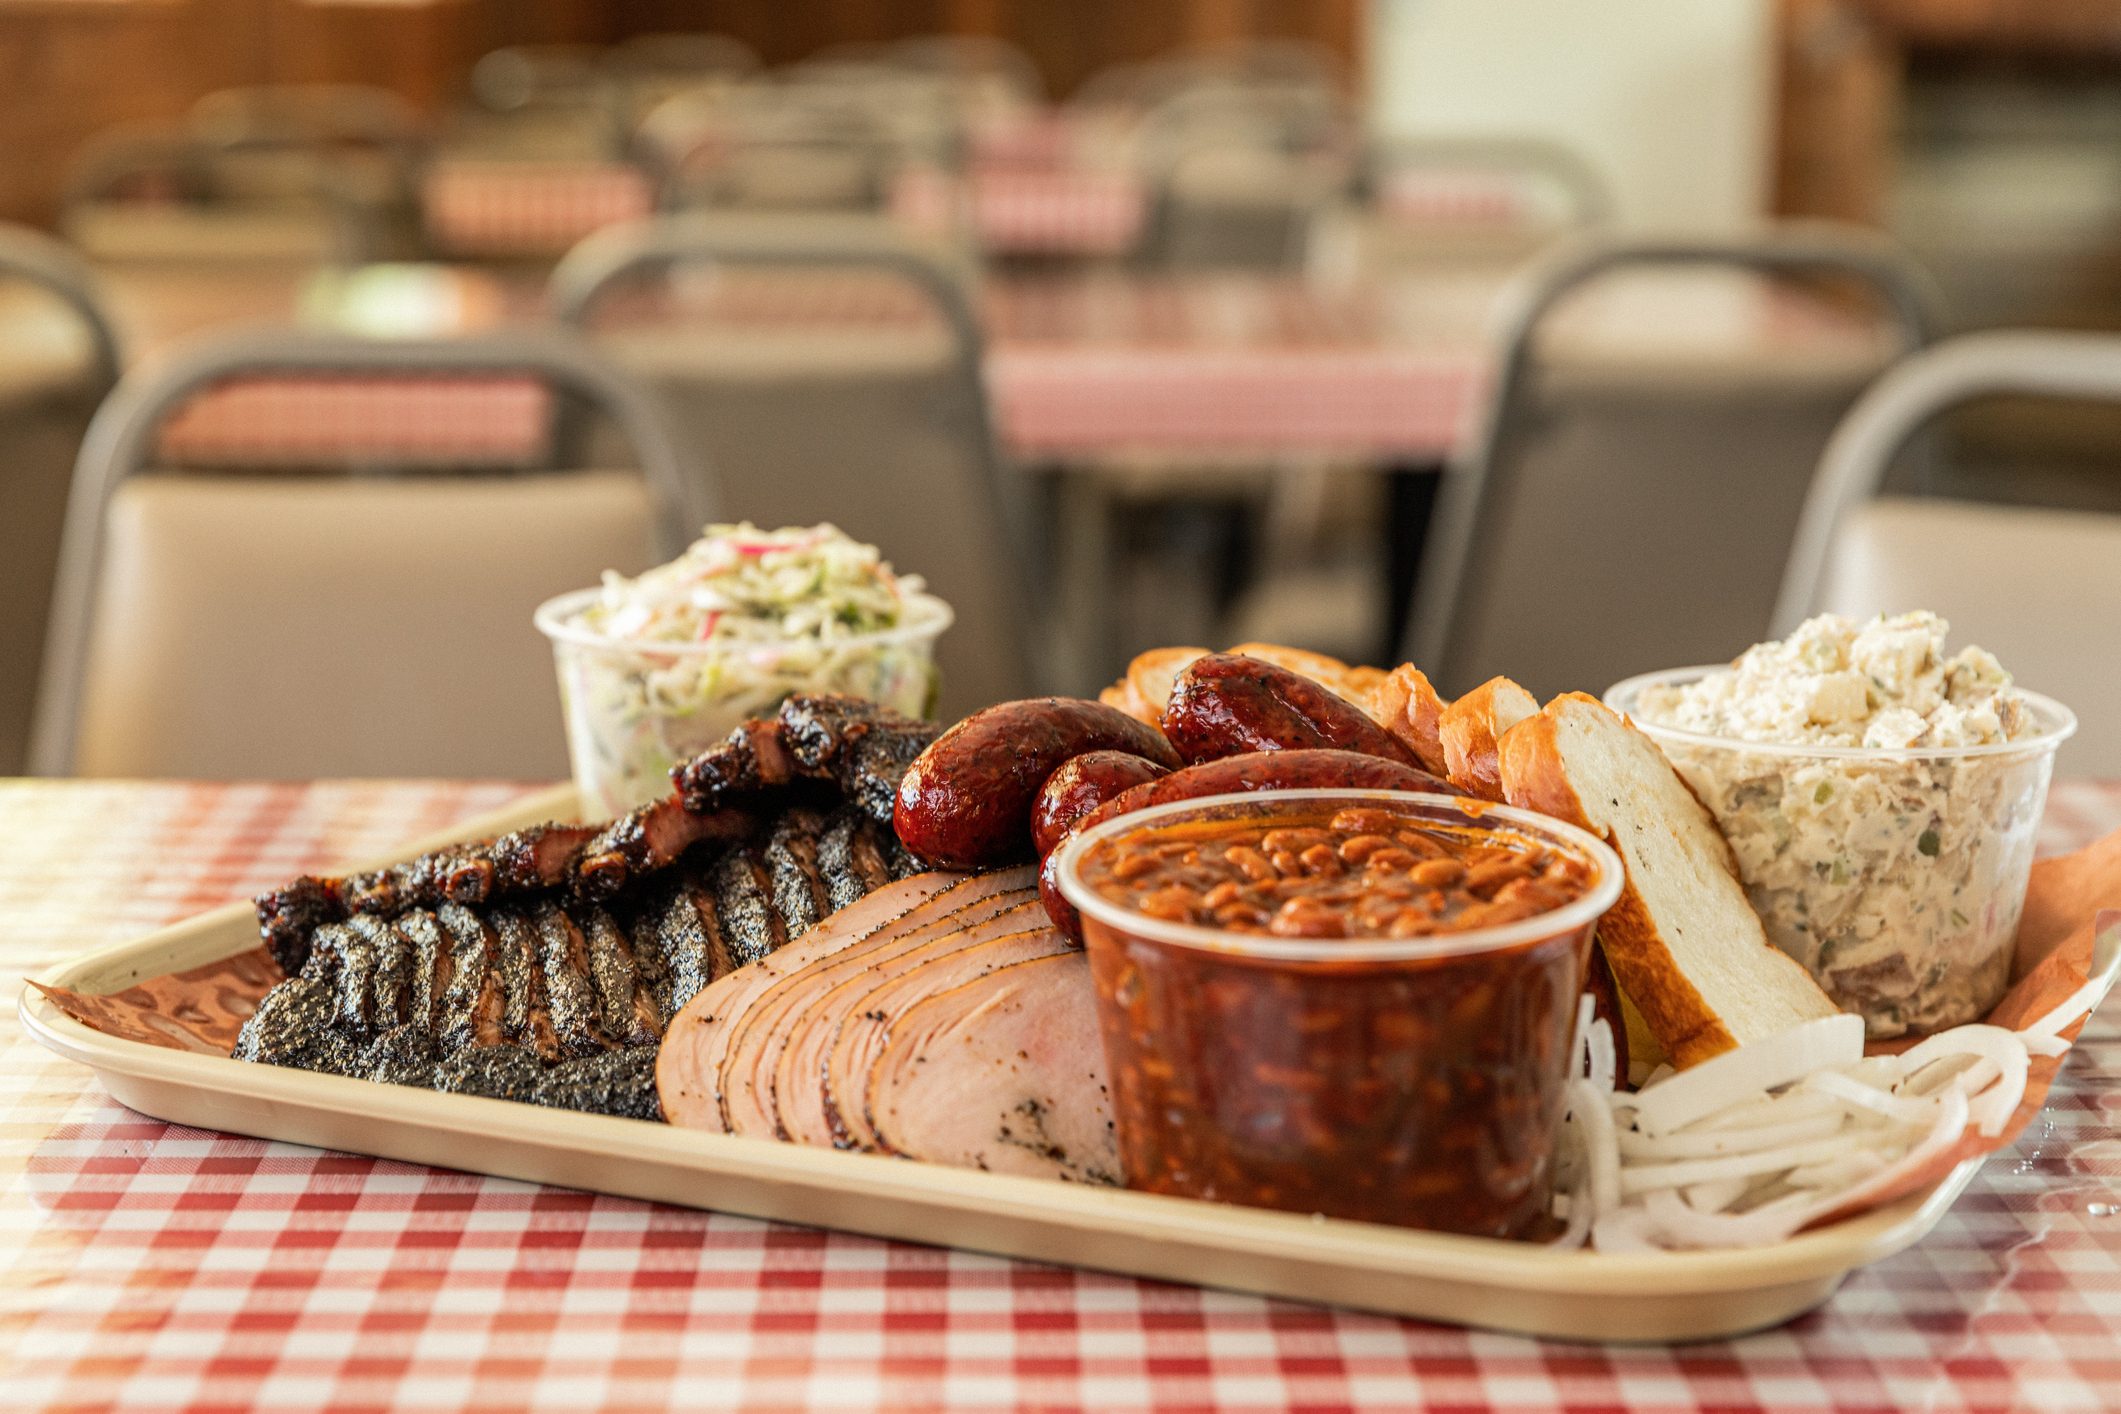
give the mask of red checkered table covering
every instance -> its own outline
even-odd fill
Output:
[[[982,289],[987,379],[1000,435],[1020,459],[1062,462],[1153,458],[1251,466],[1275,457],[1434,461],[1449,454],[1485,386],[1492,355],[1488,328],[1508,272],[1442,267],[1388,278],[1328,282],[1254,274],[1174,276],[1120,271],[991,278]],[[550,407],[539,390],[502,379],[470,378],[453,385],[407,380],[277,375],[202,394],[173,428],[173,452],[188,461],[296,461],[331,453],[507,462],[543,451]],[[1611,360],[1648,359],[1665,368],[1699,362],[1877,357],[1874,328],[1835,307],[1740,276],[1694,285],[1619,288],[1573,312],[1562,335],[1586,341]],[[696,319],[705,327],[874,330],[923,317],[910,289],[864,272],[741,272],[673,282],[662,295],[623,290],[606,311],[627,320]],[[537,317],[540,292],[451,267],[435,267],[448,310],[464,311],[465,330]],[[360,311],[313,299],[305,314],[326,323],[359,321]],[[214,321],[195,300],[180,311],[192,333]],[[302,292],[279,293],[291,319]],[[493,286],[473,298],[457,285]]]
[[[423,219],[429,235],[439,248],[463,256],[558,256],[584,237],[608,225],[650,214],[655,195],[651,178],[639,168],[620,162],[565,162],[452,158],[439,161],[426,173],[421,192]]]
[[[2113,1409],[2121,1383],[2121,1021],[2116,1004],[2088,1028],[2043,1117],[2013,1151],[1997,1158],[1925,1243],[1853,1276],[1829,1304],[1787,1327],[1736,1341],[1675,1348],[1607,1349],[1548,1343],[820,1232],[172,1127],[117,1107],[81,1068],[53,1058],[22,1036],[10,1004],[0,1025],[0,1403],[13,1407],[305,1408],[872,1407],[1333,1408],[1949,1411]],[[441,783],[276,785],[0,784],[0,972],[11,1000],[24,974],[350,854],[364,854],[519,797],[525,787]],[[2042,843],[2059,850],[2121,824],[2121,784],[2057,783]]]
[[[551,388],[533,378],[519,375],[279,375],[237,380],[202,392],[163,424],[158,441],[162,456],[176,464],[283,465],[358,456],[465,466],[521,465],[541,459],[549,448],[554,408]]]
[[[893,184],[890,203],[893,215],[913,226],[930,231],[948,231],[964,220],[981,249],[997,255],[1111,256],[1132,250],[1141,237],[1148,211],[1148,191],[1139,176],[1125,170],[1088,167],[996,164],[976,166],[961,179],[938,169],[908,168]]]

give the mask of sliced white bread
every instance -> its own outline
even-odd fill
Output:
[[[1369,714],[1414,753],[1420,766],[1432,774],[1447,777],[1448,767],[1441,737],[1441,721],[1447,706],[1425,675],[1411,662],[1394,669],[1377,686],[1368,705]]]
[[[1440,715],[1439,736],[1449,782],[1467,794],[1494,801],[1504,799],[1498,759],[1499,740],[1512,727],[1540,712],[1540,704],[1530,692],[1506,677],[1496,676],[1453,702]]]
[[[1801,965],[1769,943],[1740,883],[1731,849],[1707,811],[1650,739],[1592,697],[1576,692],[1560,697],[1504,734],[1499,753],[1501,782],[1508,803],[1562,818],[1606,839],[1624,861],[1627,878],[1621,898],[1599,923],[1599,936],[1618,984],[1675,1065],[1684,1068],[1733,1048],[1838,1011]]]
[[[1136,656],[1121,679],[1099,693],[1100,701],[1152,726],[1158,726],[1177,677],[1192,662],[1211,650],[1194,647],[1168,647],[1146,651]]]

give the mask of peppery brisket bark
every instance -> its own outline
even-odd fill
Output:
[[[898,777],[937,730],[848,698],[792,697],[774,720],[748,722],[721,745],[673,773],[678,792],[603,826],[552,823],[444,849],[386,869],[336,878],[303,877],[256,900],[262,936],[288,976],[262,1002],[235,1049],[241,1059],[402,1084],[650,1119],[660,1118],[653,1087],[653,1050],[670,1018],[713,979],[770,953],[850,902],[919,868],[888,826]]]

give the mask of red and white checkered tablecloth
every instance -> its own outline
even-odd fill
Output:
[[[934,168],[907,168],[893,184],[889,203],[894,217],[922,230],[948,231],[963,218],[981,249],[994,255],[1113,256],[1131,251],[1141,238],[1148,211],[1148,191],[1138,175],[1121,169],[1006,164],[976,166],[961,179]]]
[[[571,162],[451,158],[440,160],[426,172],[421,191],[423,219],[429,236],[438,248],[460,257],[557,257],[584,237],[608,225],[649,215],[654,206],[654,186],[646,172],[620,162]]]
[[[985,373],[998,431],[1010,450],[1023,460],[1084,461],[1149,457],[1250,465],[1274,457],[1436,461],[1450,453],[1485,387],[1493,354],[1487,328],[1505,277],[1494,272],[1442,270],[1392,279],[1334,284],[1258,274],[1171,276],[1118,271],[989,279],[979,297],[987,338]],[[298,461],[335,452],[490,463],[525,459],[544,450],[551,409],[541,390],[500,379],[465,379],[453,387],[428,381],[281,375],[202,395],[172,429],[184,461]],[[1620,290],[1621,299],[1588,302],[1574,328],[1614,358],[1797,361],[1873,355],[1870,325],[1820,301],[1742,279],[1710,288]],[[673,283],[661,292],[619,291],[602,312],[627,322],[698,321],[702,330],[872,330],[919,322],[925,311],[905,286],[866,272],[741,271]],[[536,314],[526,294],[510,317]]]
[[[2113,1409],[2121,1381],[2121,1005],[2088,1027],[2041,1123],[1988,1169],[1924,1244],[1855,1275],[1827,1306],[1785,1328],[1738,1340],[1679,1348],[1607,1349],[1547,1343],[813,1231],[167,1126],[115,1106],[87,1075],[25,1040],[8,1005],[0,1034],[0,1403],[9,1407],[308,1408],[874,1407],[1331,1408],[1980,1411]],[[363,854],[517,797],[523,787],[429,783],[281,785],[0,784],[0,971],[10,1003],[23,974],[349,854]],[[2042,843],[2061,849],[2121,824],[2121,783],[2056,785]]]
[[[277,374],[231,381],[196,395],[163,425],[158,440],[161,455],[173,464],[230,466],[302,464],[356,456],[457,466],[521,465],[539,460],[549,449],[554,411],[552,390],[537,379],[521,375],[355,375]]]

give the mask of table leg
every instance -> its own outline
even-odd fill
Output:
[[[1403,662],[1412,599],[1418,580],[1422,555],[1442,474],[1440,464],[1402,463],[1386,467],[1388,505],[1385,525],[1387,570],[1383,590],[1386,597],[1382,619],[1386,630],[1377,661],[1386,667]]]
[[[1059,664],[1049,664],[1042,675],[1046,689],[1065,692],[1093,692],[1112,677],[1114,603],[1111,588],[1114,566],[1110,499],[1103,477],[1091,469],[1078,467],[1059,471],[1054,483],[1057,576],[1053,579],[1062,647]]]

